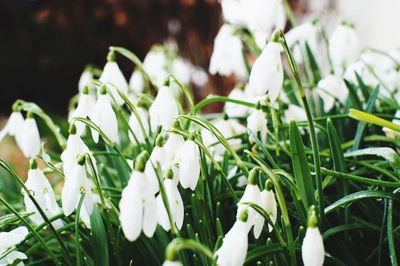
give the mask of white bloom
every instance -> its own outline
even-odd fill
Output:
[[[173,261],[167,260],[161,265],[164,266],[182,266],[183,264],[179,261]]]
[[[144,84],[144,79],[142,73],[139,72],[141,71],[135,70],[132,75],[129,81],[129,85],[130,87],[136,94],[141,93],[144,91],[145,83]]]
[[[65,215],[69,216],[78,206],[81,194],[85,193],[83,204],[82,206],[87,212],[90,215],[93,209],[93,196],[91,190],[91,185],[86,173],[85,166],[80,164],[76,163],[73,167],[70,175],[65,175],[65,181],[64,186],[62,192],[62,205]],[[82,208],[81,211],[82,214]]]
[[[50,218],[61,213],[61,211],[56,201],[55,195],[53,189],[50,184],[48,180],[40,169],[30,169],[28,172],[28,177],[25,185],[29,190],[34,199],[36,200],[40,207],[48,218]],[[24,196],[24,201],[27,213],[34,213],[29,217],[37,226],[45,221],[40,214],[33,202],[23,188],[22,192]],[[53,222],[52,223],[55,228],[59,228],[64,225],[60,219]]]
[[[247,0],[221,0],[222,12],[224,19],[224,20],[236,25],[245,26],[247,21],[246,22],[247,17],[245,11],[244,13],[244,8]]]
[[[70,176],[73,168],[76,163],[77,160],[79,155],[87,153],[87,154],[91,155],[91,158],[93,161],[95,165],[96,163],[95,159],[91,154],[91,152],[89,149],[82,140],[80,136],[77,134],[73,134],[71,133],[68,137],[67,141],[66,148],[62,153],[61,156],[61,160],[63,163],[63,167],[64,175],[66,176]]]
[[[149,51],[144,59],[143,64],[144,68],[152,80],[159,86],[163,85],[164,80],[168,74],[167,70],[166,69],[167,61],[166,57],[164,53],[160,48],[156,47]]]
[[[306,54],[306,48],[305,44],[307,43],[314,56],[317,56],[319,42],[318,40],[319,36],[319,32],[318,27],[314,24],[316,23],[308,22],[300,25],[292,29],[288,32],[285,35],[286,40],[289,48],[293,48],[293,53],[296,63],[303,63],[303,58]]]
[[[12,112],[7,122],[7,123],[0,133],[0,143],[4,137],[8,134],[15,137],[16,142],[19,147],[22,147],[22,135],[24,122],[24,118],[20,112],[16,111]]]
[[[266,141],[268,129],[267,128],[267,120],[265,114],[262,110],[255,109],[247,119],[247,128],[253,132],[257,136],[258,133],[260,133],[262,142],[265,143]],[[249,140],[254,141],[251,136]]]
[[[317,227],[307,227],[306,234],[302,246],[302,256],[303,262],[305,266],[322,266],[324,261],[325,252],[324,247],[323,240],[319,230]]]
[[[79,97],[78,105],[77,106],[75,110],[70,113],[68,121],[71,123],[73,119],[79,117],[83,118],[87,118],[89,116],[93,109],[95,105],[95,101],[94,97],[88,94],[84,93],[82,93]],[[76,125],[78,134],[82,136],[85,131],[85,127],[86,127],[84,123],[77,121],[76,120],[75,125]]]
[[[342,78],[334,75],[329,75],[319,81],[317,86],[318,88],[316,91],[322,99],[324,103],[324,111],[329,112],[333,108],[336,97],[344,105],[346,101],[348,96],[348,90]]]
[[[182,228],[184,217],[184,209],[183,202],[175,181],[171,179],[167,178],[163,181],[166,195],[169,205],[173,222],[179,230]],[[158,218],[158,222],[166,231],[170,230],[171,226],[166,209],[161,194],[159,194],[156,199],[157,203]]]
[[[222,244],[215,254],[217,257],[217,266],[242,266],[244,263],[247,251],[248,245],[248,233],[249,229],[246,223],[238,219],[233,226],[225,236]]]
[[[25,157],[30,158],[40,153],[41,142],[39,133],[38,128],[36,122],[34,118],[27,117],[24,122],[22,130],[21,145],[20,147]]]
[[[250,230],[254,225],[253,231],[255,238],[259,238],[264,224],[264,219],[257,211],[252,208],[240,203],[252,203],[257,205],[261,205],[260,188],[255,184],[248,183],[246,187],[243,195],[238,204],[237,217],[238,218],[244,210],[248,209],[248,218],[246,223]]]
[[[85,87],[86,86],[91,83],[93,79],[93,75],[92,73],[89,69],[85,69],[82,73],[79,80],[78,85],[79,92],[82,93]]]
[[[366,85],[374,87],[380,83],[377,79],[367,68],[364,62],[363,62],[359,60],[352,63],[348,65],[345,71],[343,76],[345,79],[350,81],[354,83],[354,84],[358,84],[358,83],[355,72],[358,74]]]
[[[200,173],[200,161],[199,148],[194,141],[190,140],[186,140],[179,150],[176,156],[176,160],[175,160],[178,165],[179,170],[178,172],[179,180],[183,188],[188,188],[189,186],[191,190],[194,190],[197,184]]]
[[[157,223],[157,207],[155,197],[151,189],[149,182],[144,173],[138,171],[134,171],[131,176],[127,186],[123,190],[121,199],[119,203],[120,211],[120,215],[119,217],[124,234],[129,241],[134,241],[140,236],[141,230],[148,237],[152,237],[156,229]]]
[[[27,257],[24,253],[17,251],[12,251],[6,255],[5,255],[9,250],[11,248],[15,246],[24,240],[28,234],[28,230],[25,226],[21,226],[9,232],[1,232],[0,235],[0,257],[3,257],[0,261],[0,266],[6,265],[10,265],[14,263],[17,259],[22,260],[28,259],[27,258]]]
[[[118,124],[117,119],[111,104],[108,96],[104,94],[100,94],[96,103],[93,110],[89,116],[93,123],[97,125],[105,134],[110,140],[114,142],[118,142],[119,137],[118,136]],[[93,139],[96,143],[98,142],[99,134],[96,130],[93,129],[91,130]]]
[[[149,110],[151,126],[151,129],[154,133],[159,125],[165,130],[169,130],[171,127],[175,119],[179,114],[179,109],[176,101],[170,88],[166,86],[161,86],[157,95]]]
[[[242,117],[247,116],[248,112],[249,112],[249,108],[245,106],[230,102],[226,102],[224,109],[225,113],[230,117]],[[246,99],[245,92],[242,90],[236,87],[229,93],[228,97],[235,100],[244,100]]]
[[[355,61],[359,55],[360,51],[360,45],[358,37],[354,29],[348,26],[342,24],[337,26],[335,30],[329,40],[329,54],[333,64],[335,67],[342,68]]]
[[[252,68],[251,73],[249,79],[249,85],[252,92],[252,96],[263,96],[268,92],[269,97],[271,102],[275,102],[279,95],[282,89],[284,73],[283,72],[282,62],[280,54],[281,48],[280,44],[275,42],[269,42],[263,50],[260,56],[256,60]]]
[[[190,62],[180,57],[178,57],[172,62],[171,72],[178,81],[186,85],[188,85],[190,82],[192,66]]]
[[[196,66],[194,66],[191,73],[191,79],[195,86],[202,87],[206,85],[208,81],[208,76],[206,72],[203,68]]]
[[[115,61],[108,61],[104,67],[102,74],[99,79],[102,83],[110,83],[107,86],[118,104],[121,105],[125,102],[124,101],[120,96],[118,92],[119,89],[123,94],[127,95],[128,93],[128,84],[120,69],[118,65]]]
[[[231,25],[224,24],[220,29],[214,41],[214,45],[213,52],[211,56],[209,68],[210,73],[214,75],[218,73],[224,76],[228,76],[234,74],[239,78],[243,79],[247,77],[247,74],[244,62],[242,51],[242,45],[241,41],[239,37],[233,34],[234,29]]]
[[[276,203],[274,192],[271,190],[264,189],[261,193],[260,195],[261,201],[260,207],[262,207],[269,215],[271,220],[275,225],[277,218],[277,201]],[[272,231],[273,227],[270,225],[268,225],[269,231]]]
[[[293,120],[298,121],[306,121],[307,119],[306,113],[305,113],[304,109],[298,106],[293,104],[289,104],[288,109],[284,111],[285,117],[286,117],[286,121],[289,122]]]
[[[145,137],[143,133],[143,131],[138,120],[136,116],[132,113],[129,120],[129,126],[137,139],[140,143],[144,143],[145,141]],[[137,111],[141,120],[145,133],[148,134],[150,130],[149,125],[149,115],[146,109],[139,107],[138,106]],[[129,130],[128,135],[131,142],[136,143],[133,135]]]

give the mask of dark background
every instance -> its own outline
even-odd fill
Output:
[[[222,22],[220,6],[217,0],[77,0],[52,1],[48,0],[0,0],[0,78],[1,82],[0,113],[9,113],[12,103],[18,98],[36,102],[45,109],[54,113],[65,114],[69,98],[77,92],[78,79],[85,65],[90,63],[103,68],[109,45],[122,46],[132,51],[142,59],[153,44],[161,42],[171,36],[176,39],[182,55],[207,70],[214,38]],[[196,93],[199,98],[211,93],[226,94],[232,87],[234,80],[213,76],[209,86]],[[118,63],[128,79],[132,71],[132,64],[119,58]],[[180,30],[176,32],[171,30],[171,25],[180,25]]]

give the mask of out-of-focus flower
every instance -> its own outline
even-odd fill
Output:
[[[398,139],[400,136],[400,134],[393,130],[385,127],[382,128],[384,129],[382,129],[387,137],[393,139]],[[397,110],[395,114],[394,115],[396,118],[392,120],[392,122],[398,125],[400,125],[400,119],[397,118],[400,118],[400,110]]]
[[[278,97],[282,89],[284,75],[283,70],[282,62],[280,53],[281,49],[280,43],[272,41],[266,45],[261,54],[256,60],[252,68],[251,73],[249,79],[249,89],[252,97],[263,96],[268,92],[269,97],[271,102],[274,103]]]
[[[245,106],[230,102],[226,102],[224,109],[226,114],[230,117],[243,117],[247,115],[249,111],[249,108]],[[229,93],[228,97],[235,100],[242,100],[246,99],[245,92],[241,89],[237,87],[236,87]]]
[[[1,232],[0,235],[0,265],[9,265],[13,264],[17,260],[24,260],[28,258],[24,253],[14,250],[9,253],[9,250],[20,243],[25,239],[28,234],[28,230],[25,226],[21,226],[8,232]],[[21,261],[18,265],[24,265]]]
[[[307,119],[307,117],[304,109],[298,106],[293,104],[289,104],[288,108],[284,111],[284,114],[286,118],[286,122],[287,120],[288,122],[293,120],[298,121],[306,121]]]
[[[182,266],[183,264],[179,261],[173,261],[167,260],[161,265],[164,266]]]
[[[28,113],[23,125],[22,130],[21,145],[20,147],[25,157],[30,158],[40,153],[41,142],[38,128],[35,120],[32,113]]]
[[[252,131],[255,135],[260,134],[261,136],[261,140],[264,144],[266,141],[268,129],[267,126],[267,120],[265,114],[262,110],[256,109],[255,110],[254,109],[249,117],[248,115],[247,122],[247,128]],[[250,135],[250,141],[254,141],[254,140]]]
[[[144,143],[145,141],[145,137],[143,131],[144,130],[146,134],[148,134],[150,130],[149,121],[149,115],[147,110],[141,107],[137,107],[137,111],[143,127],[143,130],[136,116],[132,113],[129,120],[129,127],[131,128],[132,132],[132,134],[129,130],[128,135],[131,142],[135,143],[135,137],[139,142],[140,143]],[[134,138],[133,133],[135,136]]]
[[[10,116],[5,126],[0,132],[0,143],[6,135],[14,136],[17,144],[21,149],[22,146],[22,139],[23,133],[22,135],[24,123],[24,119],[20,111],[13,111]]]
[[[234,35],[234,28],[228,24],[224,24],[220,29],[214,41],[214,48],[213,52],[211,56],[209,68],[210,73],[214,75],[218,73],[219,74],[224,76],[228,76],[234,74],[239,78],[242,79],[246,78],[247,75],[243,56],[242,51],[242,45],[241,41],[239,37]]]
[[[166,86],[162,86],[159,90],[157,96],[151,106],[149,110],[151,129],[154,133],[157,129],[159,125],[163,130],[169,130],[171,127],[175,119],[179,114],[179,109],[175,98],[170,88]]]
[[[166,57],[163,51],[160,47],[153,47],[147,54],[143,62],[143,64],[144,68],[149,75],[152,80],[160,87],[163,83],[164,79],[167,77],[168,73],[166,69],[167,61]]]
[[[145,84],[144,79],[142,73],[139,72],[141,71],[135,70],[132,74],[132,75],[129,81],[129,85],[130,87],[136,95],[137,94],[142,93],[144,90]]]
[[[345,104],[348,96],[348,90],[342,78],[338,76],[334,75],[329,75],[319,81],[317,86],[318,88],[316,91],[322,99],[324,103],[324,111],[329,112],[333,107],[336,99],[338,99],[340,103]]]
[[[296,63],[302,63],[304,62],[303,58],[306,54],[306,42],[315,57],[318,53],[319,41],[319,30],[316,22],[306,22],[292,29],[288,32],[285,35],[286,40],[289,47],[293,49],[293,53]]]

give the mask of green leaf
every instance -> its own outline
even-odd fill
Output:
[[[349,91],[349,96],[352,102],[354,107],[357,109],[362,109],[362,103],[359,98],[357,94],[356,88],[354,86],[351,82],[344,79],[345,84],[347,87]]]
[[[305,45],[307,56],[309,60],[310,66],[312,71],[313,79],[315,85],[318,83],[321,78],[320,70],[316,60],[315,59],[314,55],[310,48],[308,44],[308,42],[306,42]]]
[[[90,221],[92,229],[92,235],[91,239],[93,250],[95,265],[102,266],[109,266],[109,255],[108,242],[105,227],[99,210],[97,205],[94,205],[93,211],[90,217]]]
[[[296,183],[304,205],[307,210],[311,205],[315,204],[314,188],[313,186],[312,179],[304,146],[299,129],[295,121],[291,121],[289,129],[290,144],[290,148],[292,155],[292,164]]]

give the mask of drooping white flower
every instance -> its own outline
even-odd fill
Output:
[[[241,26],[245,26],[247,22],[247,17],[248,17],[244,11],[246,3],[246,0],[221,0],[222,13],[225,21],[226,21],[232,24]]]
[[[80,93],[83,93],[84,88],[89,84],[91,83],[93,79],[93,75],[92,70],[91,72],[89,68],[85,68],[80,77],[78,84],[78,88]]]
[[[303,63],[303,58],[306,54],[306,42],[315,57],[318,51],[319,43],[319,30],[315,22],[307,22],[295,27],[285,34],[286,42],[287,40],[288,47],[293,49],[293,55],[297,63]]]
[[[141,120],[141,121],[143,128],[143,130],[136,116],[132,113],[129,120],[129,126],[134,134],[136,136],[134,137],[133,135],[129,130],[128,135],[131,142],[135,143],[135,137],[140,143],[144,143],[145,141],[145,137],[143,131],[144,130],[146,135],[150,132],[149,119],[149,115],[147,110],[141,107],[137,107],[137,111]]]
[[[25,157],[30,158],[40,153],[41,142],[38,128],[35,119],[28,113],[27,117],[25,120],[22,128],[21,145],[20,147]]]
[[[302,256],[303,262],[305,266],[322,266],[324,262],[325,251],[324,248],[323,239],[318,228],[319,227],[307,227],[305,238],[303,239],[302,250]]]
[[[92,111],[89,116],[93,123],[97,125],[105,134],[110,140],[116,143],[119,139],[118,132],[118,122],[110,101],[110,98],[106,95],[104,91],[102,91],[98,98],[96,103]],[[99,134],[96,130],[93,129],[91,130],[93,139],[96,143],[98,142]]]
[[[356,73],[361,77],[361,78],[366,85],[374,87],[379,84],[379,80],[368,70],[364,62],[363,62],[359,60],[348,65],[346,69],[345,70],[343,77],[347,80],[348,80],[355,84],[359,84],[358,83],[355,72]]]
[[[260,133],[262,142],[264,143],[266,142],[267,132],[268,132],[267,125],[267,120],[265,114],[262,110],[256,109],[255,110],[254,109],[249,117],[248,115],[247,122],[247,128],[257,135],[259,133]],[[254,141],[254,140],[251,135],[249,140]]]
[[[333,107],[336,99],[338,99],[343,105],[346,101],[348,96],[348,90],[342,78],[338,76],[334,75],[329,75],[319,81],[317,87],[318,87],[317,92],[322,99],[324,103],[324,111],[329,112]]]
[[[191,72],[193,67],[189,61],[180,57],[178,57],[173,60],[171,68],[171,72],[178,81],[186,85],[190,83],[191,76]]]
[[[13,264],[17,260],[24,260],[28,258],[25,254],[16,250],[9,252],[10,248],[12,248],[17,245],[25,239],[28,234],[28,230],[25,226],[21,226],[8,232],[0,232],[0,257],[3,257],[0,260],[0,265],[9,265]],[[21,263],[18,265],[24,265]]]
[[[127,185],[123,190],[121,199],[119,203],[120,210],[120,214],[119,218],[121,223],[122,229],[126,238],[130,241],[135,241],[140,235],[141,231],[148,237],[152,237],[155,231],[157,224],[157,206],[155,197],[150,186],[149,182],[144,173],[134,170]]]
[[[156,46],[149,51],[145,57],[143,62],[143,66],[146,71],[150,77],[158,86],[162,86],[164,80],[168,74],[167,69],[166,71],[167,60],[162,48]]]
[[[197,87],[202,87],[206,85],[208,81],[208,76],[206,72],[203,68],[196,66],[194,66],[191,73],[191,79],[194,85],[199,86]]]
[[[291,120],[300,121],[306,121],[307,119],[307,117],[304,109],[299,106],[293,104],[289,104],[288,109],[284,111],[284,116],[285,114],[286,121],[293,121]]]
[[[177,261],[165,260],[163,264],[161,265],[164,266],[182,266],[183,264],[179,261]]]
[[[120,90],[123,94],[128,95],[128,84],[120,69],[118,65],[115,61],[115,56],[111,51],[108,57],[108,60],[99,79],[102,83],[106,84],[118,104],[121,105],[125,102],[119,95],[118,90]]]
[[[239,218],[225,236],[222,244],[215,254],[217,257],[217,266],[242,266],[244,263],[247,251],[248,245],[248,236],[249,228],[246,222],[248,217],[243,217],[243,211]]]
[[[329,53],[332,63],[335,67],[340,69],[348,65],[353,62],[358,58],[360,51],[360,45],[358,37],[354,29],[348,25],[340,24],[336,28],[329,40]]]
[[[150,119],[151,125],[151,129],[154,133],[156,131],[158,126],[161,126],[165,130],[169,130],[171,127],[175,119],[179,114],[179,109],[176,101],[170,88],[166,86],[161,86],[157,95],[149,110]]]
[[[69,116],[68,121],[71,123],[73,119],[78,117],[85,118],[89,117],[95,105],[95,100],[93,96],[89,95],[87,88],[82,93],[81,95],[80,93],[78,104],[75,110],[70,113]],[[86,125],[80,121],[76,121],[75,123],[77,128],[77,132],[81,137],[85,131]]]
[[[65,176],[65,181],[64,186],[62,190],[62,204],[63,210],[65,215],[68,216],[78,207],[79,201],[82,193],[86,193],[85,194],[82,207],[80,213],[82,213],[82,208],[90,215],[93,209],[93,196],[91,190],[91,184],[87,176],[85,165],[85,160],[81,158],[78,158],[77,161],[70,172],[70,175],[69,172]]]
[[[224,24],[220,29],[214,41],[214,46],[212,56],[211,54],[209,69],[210,73],[214,75],[218,73],[219,74],[224,76],[228,76],[234,74],[239,78],[242,79],[246,78],[247,75],[242,52],[242,45],[241,41],[239,37],[233,34],[234,29],[231,25]]]
[[[5,126],[0,132],[0,143],[6,135],[14,136],[17,144],[21,149],[22,146],[22,139],[23,133],[22,135],[24,123],[24,119],[20,111],[13,111],[10,116]]]
[[[266,188],[261,192],[260,196],[261,202],[260,207],[261,207],[268,213],[271,220],[275,225],[277,218],[277,204],[274,193],[271,189],[268,188],[268,185],[266,185]],[[269,223],[268,227],[270,232],[274,229],[273,228]]]
[[[129,85],[131,89],[132,89],[134,93],[139,94],[137,93],[141,93],[144,91],[144,87],[145,85],[142,73],[139,72],[141,71],[135,70],[132,75],[129,81]]]
[[[224,105],[224,110],[228,117],[243,117],[248,115],[249,109],[248,107],[230,102],[226,102],[225,107]],[[246,99],[245,92],[236,86],[229,94],[228,97],[235,100],[242,100]]]
[[[61,213],[61,211],[56,201],[54,192],[48,180],[44,175],[42,170],[35,168],[37,167],[36,162],[32,162],[33,167],[28,172],[28,177],[25,185],[29,190],[31,194],[37,202],[47,217],[50,218]],[[38,225],[44,222],[43,218],[40,214],[38,210],[29,196],[23,188],[22,193],[24,196],[24,201],[27,213],[34,213],[28,217],[37,225]],[[52,223],[55,228],[59,228],[63,226],[62,220],[57,220]]]
[[[197,184],[199,178],[200,172],[200,159],[199,148],[193,140],[186,140],[179,150],[176,156],[176,160],[175,161],[178,165],[178,174],[180,183],[185,190],[188,186],[191,190],[194,190]]]
[[[165,178],[163,183],[164,183],[165,192],[168,202],[170,209],[173,222],[179,230],[182,228],[184,217],[184,209],[183,202],[175,181],[169,178]],[[161,194],[159,194],[156,199],[157,203],[157,209],[158,223],[165,229],[163,230],[169,231],[171,227],[170,220],[169,220],[167,211],[162,198]]]
[[[271,102],[275,102],[279,95],[282,89],[284,73],[283,72],[282,62],[280,54],[281,50],[280,44],[276,42],[269,42],[263,50],[260,56],[256,60],[252,68],[249,79],[249,88],[253,97],[266,95],[267,91]]]

